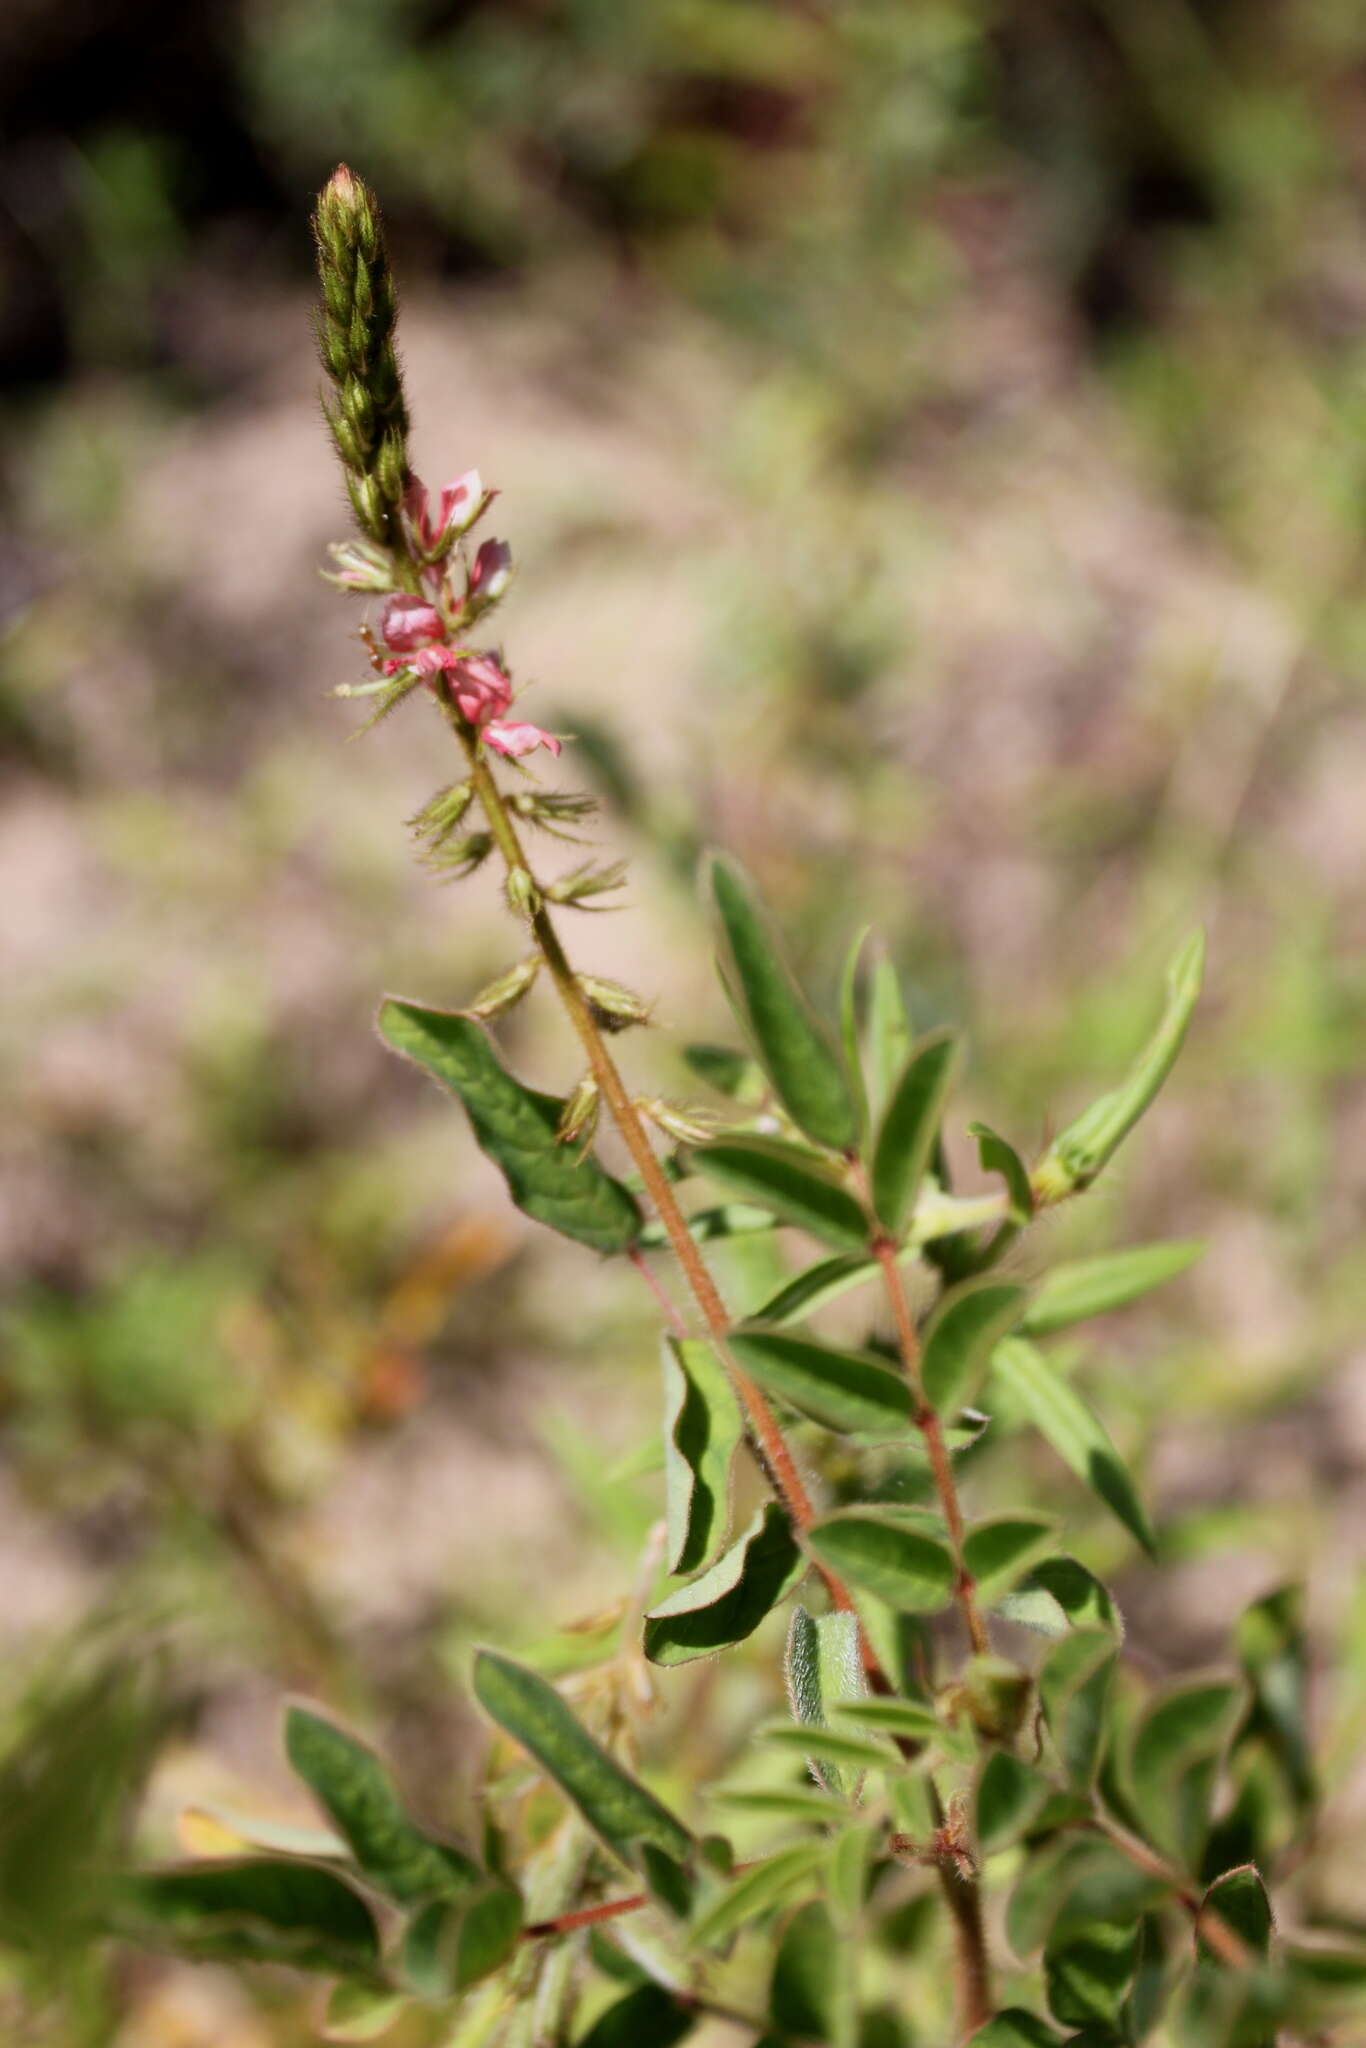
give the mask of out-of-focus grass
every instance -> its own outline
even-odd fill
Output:
[[[398,825],[435,779],[421,710],[350,749],[320,691],[356,668],[339,604],[309,592],[337,495],[312,415],[304,287],[259,260],[298,235],[307,190],[344,153],[386,193],[408,263],[410,365],[424,466],[481,464],[526,570],[508,618],[510,653],[572,728],[636,859],[632,910],[587,935],[590,962],[641,978],[671,1027],[724,1030],[689,886],[696,845],[724,837],[762,873],[814,984],[829,996],[850,930],[872,915],[910,980],[920,1021],[963,1016],[975,1047],[958,1123],[983,1113],[1029,1150],[1128,1055],[1175,934],[1210,922],[1211,987],[1169,1095],[1090,1204],[1056,1224],[1060,1247],[1206,1233],[1207,1261],[1166,1298],[1086,1337],[1073,1362],[1152,1487],[1170,1558],[1160,1581],[1068,1490],[1069,1540],[1120,1584],[1142,1656],[1211,1655],[1241,1598],[1292,1572],[1309,1576],[1336,1816],[1304,1894],[1366,1909],[1351,1863],[1366,1654],[1352,1571],[1366,1500],[1362,871],[1366,289],[1358,122],[1366,38],[1355,9],[932,5],[473,8],[421,22],[403,6],[249,6],[229,52],[246,133],[299,203],[287,227],[193,239],[194,142],[129,120],[74,139],[73,225],[58,268],[71,375],[15,402],[0,727],[6,743],[4,1091],[0,1519],[15,1557],[3,1772],[32,1748],[30,1663],[117,1591],[191,1704],[144,1808],[143,1845],[165,1852],[183,1796],[275,1797],[272,1713],[285,1685],[314,1689],[383,1734],[428,1810],[461,1822],[462,1662],[480,1632],[535,1641],[622,1587],[658,1496],[632,1446],[655,1425],[649,1306],[622,1280],[524,1238],[450,1111],[382,1060],[367,1021],[383,986],[454,1004],[499,964],[506,940],[489,892],[449,895],[412,874]],[[210,2039],[228,2011],[246,2048],[307,2026],[278,1985],[185,2020],[175,1972],[102,1975],[53,2008],[53,1973],[21,1969],[33,2039]],[[537,1011],[510,1026],[513,1055],[550,1086],[573,1081],[566,1039]],[[681,1675],[654,1741],[681,1773],[701,1767]],[[636,1073],[683,1087],[674,1036],[626,1048]],[[725,1730],[772,1679],[762,1644],[737,1670]],[[79,1722],[85,1654],[63,1659]],[[1042,1453],[1024,1479],[1058,1496]],[[992,1497],[989,1442],[971,1484]]]

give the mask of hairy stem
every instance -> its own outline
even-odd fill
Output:
[[[812,1501],[766,1397],[728,1352],[730,1317],[653,1148],[636,1107],[583,994],[548,909],[539,900],[530,920],[535,940],[588,1059],[589,1066],[664,1229],[709,1334],[725,1362],[746,1413],[750,1444],[775,1494],[797,1530],[807,1529],[815,1518]],[[529,871],[518,833],[488,765],[468,731],[456,726],[470,765],[474,789],[507,868]],[[853,1601],[839,1577],[820,1567],[833,1601],[841,1609],[853,1612]]]
[[[925,1444],[936,1494],[948,1533],[956,1567],[956,1596],[973,1651],[980,1654],[990,1649],[989,1635],[976,1602],[974,1584],[964,1562],[964,1526],[952,1467],[939,1416],[924,1396],[919,1342],[893,1242],[879,1236],[871,1247],[882,1271],[903,1362],[914,1400],[913,1418]]]

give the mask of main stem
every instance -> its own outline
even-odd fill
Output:
[[[547,908],[540,901],[529,919],[537,944],[588,1059],[589,1066],[664,1229],[706,1327],[726,1363],[746,1413],[752,1444],[775,1493],[800,1531],[815,1519],[811,1500],[772,1410],[761,1390],[728,1353],[730,1317],[692,1235],[622,1077],[604,1042]],[[463,732],[459,735],[470,763],[473,787],[507,867],[528,870],[520,840],[493,775],[474,742]],[[826,1571],[826,1582],[837,1605],[852,1612],[853,1602],[842,1583]]]

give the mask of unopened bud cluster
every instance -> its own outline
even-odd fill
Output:
[[[323,407],[342,465],[348,493],[361,531],[380,547],[390,546],[397,537],[399,516],[410,478],[407,454],[408,417],[394,341],[397,307],[375,196],[346,166],[340,166],[321,195],[313,221],[323,304],[316,324],[320,353],[334,393]]]

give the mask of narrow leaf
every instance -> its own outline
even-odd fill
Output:
[[[1056,1643],[1039,1669],[1039,1701],[1068,1781],[1079,1789],[1088,1789],[1094,1781],[1103,1737],[1105,1711],[1119,1648],[1114,1636],[1105,1630],[1080,1629]]]
[[[1119,1086],[1098,1099],[1058,1137],[1034,1173],[1034,1187],[1039,1198],[1050,1201],[1090,1185],[1155,1098],[1179,1054],[1201,986],[1205,950],[1203,933],[1196,932],[1185,944],[1168,969],[1166,1006],[1154,1035]]]
[[[155,1946],[159,1940],[202,1959],[283,1963],[301,1970],[364,1976],[374,1973],[379,1957],[379,1936],[369,1909],[359,1896],[332,1871],[300,1860],[259,1857],[140,1873],[121,1882],[116,1891],[120,1917],[139,1938]]]
[[[664,1437],[669,1569],[678,1574],[694,1571],[709,1562],[726,1533],[731,1465],[743,1432],[743,1419],[727,1374],[710,1345],[699,1340],[666,1338],[662,1351],[665,1397]]]
[[[1042,1352],[1028,1339],[1014,1338],[998,1345],[993,1356],[993,1370],[1044,1437],[1078,1477],[1082,1478],[1150,1555],[1155,1554],[1155,1538],[1142,1503],[1126,1467],[1102,1424],[1070,1384],[1059,1378]]]
[[[853,2017],[849,1941],[838,1933],[825,1904],[815,1899],[799,1908],[788,1923],[776,1950],[769,1992],[769,2012],[782,2037],[829,2044],[829,2048],[848,2048],[850,2023]]]
[[[740,1873],[694,1923],[689,1946],[703,1948],[718,1945],[749,1921],[769,1911],[803,1887],[814,1887],[825,1855],[824,1839],[811,1839],[791,1845]]]
[[[1019,1587],[998,1602],[999,1611],[1009,1619],[1048,1636],[1064,1636],[1073,1628],[1100,1627],[1123,1639],[1123,1620],[1108,1590],[1088,1569],[1070,1556],[1059,1554],[1038,1563]]]
[[[693,1149],[693,1158],[700,1169],[751,1204],[762,1205],[783,1222],[799,1227],[839,1250],[865,1252],[870,1228],[856,1200],[819,1160],[776,1140],[753,1137],[728,1137]]]
[[[323,2034],[327,2040],[345,2042],[370,2041],[378,2039],[390,2030],[409,2002],[406,1993],[374,1988],[356,1981],[342,1981],[334,1987],[328,2001],[323,2023]]]
[[[1046,1275],[1029,1303],[1019,1326],[1024,1334],[1038,1338],[1129,1303],[1188,1268],[1203,1253],[1203,1244],[1197,1241],[1157,1243],[1061,1264]]]
[[[913,1033],[897,973],[890,959],[884,953],[875,961],[868,990],[867,1054],[869,1106],[873,1119],[879,1122],[912,1050]]]
[[[925,1039],[911,1054],[891,1096],[877,1136],[872,1165],[871,1180],[875,1211],[883,1225],[899,1238],[913,1212],[919,1184],[930,1159],[959,1055],[958,1040],[949,1032],[938,1032]]]
[[[750,881],[738,864],[724,857],[712,856],[708,864],[708,880],[722,940],[722,957],[738,1009],[779,1098],[798,1126],[816,1142],[838,1152],[849,1151],[858,1141],[857,1115],[840,1057],[802,995],[771,932]]]
[[[683,1047],[683,1059],[694,1074],[719,1092],[746,1106],[754,1106],[762,1102],[768,1091],[765,1077],[756,1062],[747,1055],[729,1048],[707,1043],[694,1043]]]
[[[1039,1517],[1018,1515],[995,1518],[979,1523],[968,1532],[964,1544],[964,1562],[983,1604],[991,1607],[1048,1551],[1055,1538],[1056,1524]]]
[[[851,1703],[845,1708],[842,1718],[851,1727],[923,1744],[942,1743],[948,1733],[931,1708],[912,1701],[880,1697]]]
[[[478,1867],[459,1850],[431,1838],[409,1818],[383,1766],[371,1750],[329,1721],[298,1705],[291,1705],[285,1719],[285,1749],[292,1768],[303,1779],[349,1845],[361,1871],[379,1891],[402,1905],[435,1895],[456,1896],[480,1880]]]
[[[861,1056],[859,1021],[858,980],[861,958],[872,928],[866,925],[858,931],[849,947],[841,976],[839,1012],[845,1071],[856,1111],[860,1134],[868,1127],[868,1108]]]
[[[821,1760],[850,1772],[856,1776],[870,1769],[885,1769],[896,1766],[898,1759],[894,1751],[869,1737],[850,1733],[838,1728],[826,1727],[816,1736],[800,1727],[784,1723],[770,1726],[761,1731],[763,1742],[786,1753],[805,1756],[810,1749],[817,1748]]]
[[[463,1102],[478,1144],[503,1173],[513,1200],[527,1215],[604,1254],[623,1251],[639,1237],[642,1219],[633,1196],[589,1155],[557,1141],[562,1104],[558,1099],[527,1088],[502,1067],[483,1028],[464,1016],[431,1010],[391,998],[382,1003],[378,1018],[379,1031],[393,1049],[423,1067]]]
[[[805,1568],[805,1561],[794,1539],[785,1512],[771,1501],[760,1510],[746,1531],[707,1572],[680,1587],[652,1609],[645,1619],[644,1648],[647,1658],[656,1664],[673,1665],[714,1653],[747,1637],[792,1587]]]
[[[875,1278],[879,1270],[875,1261],[861,1254],[849,1252],[822,1260],[788,1282],[756,1311],[754,1320],[771,1328],[802,1320],[835,1299]]]
[[[921,1378],[927,1400],[940,1415],[959,1408],[972,1400],[994,1346],[1015,1323],[1026,1298],[1023,1288],[994,1280],[970,1281],[946,1293],[927,1324],[922,1343]]]
[[[860,1649],[858,1620],[850,1613],[835,1610],[815,1618],[799,1605],[794,1610],[786,1644],[785,1667],[789,1704],[795,1722],[804,1729],[825,1730],[848,1703],[861,1700],[868,1689]],[[828,1758],[823,1745],[811,1744],[807,1751],[807,1762],[815,1777],[835,1793],[850,1793],[853,1788],[836,1760]]]
[[[765,1389],[831,1431],[896,1439],[908,1435],[912,1428],[910,1387],[900,1373],[872,1354],[842,1350],[815,1339],[747,1325],[733,1332],[728,1344],[736,1361]]]
[[[866,1512],[850,1512],[819,1522],[808,1530],[806,1541],[818,1560],[829,1565],[842,1577],[883,1599],[901,1612],[930,1613],[945,1607],[954,1595],[955,1567],[948,1544],[907,1523]]]
[[[1238,1621],[1235,1638],[1238,1655],[1254,1691],[1254,1727],[1267,1735],[1300,1806],[1311,1806],[1315,1797],[1315,1776],[1307,1729],[1308,1654],[1304,1623],[1304,1601],[1301,1587],[1290,1585],[1275,1589],[1248,1607]]]
[[[475,1658],[474,1693],[489,1716],[529,1752],[574,1803],[607,1845],[628,1862],[639,1864],[641,1844],[650,1844],[681,1861],[689,1858],[692,1838],[669,1810],[631,1776],[585,1731],[557,1692],[534,1673],[496,1652],[484,1650]]]

